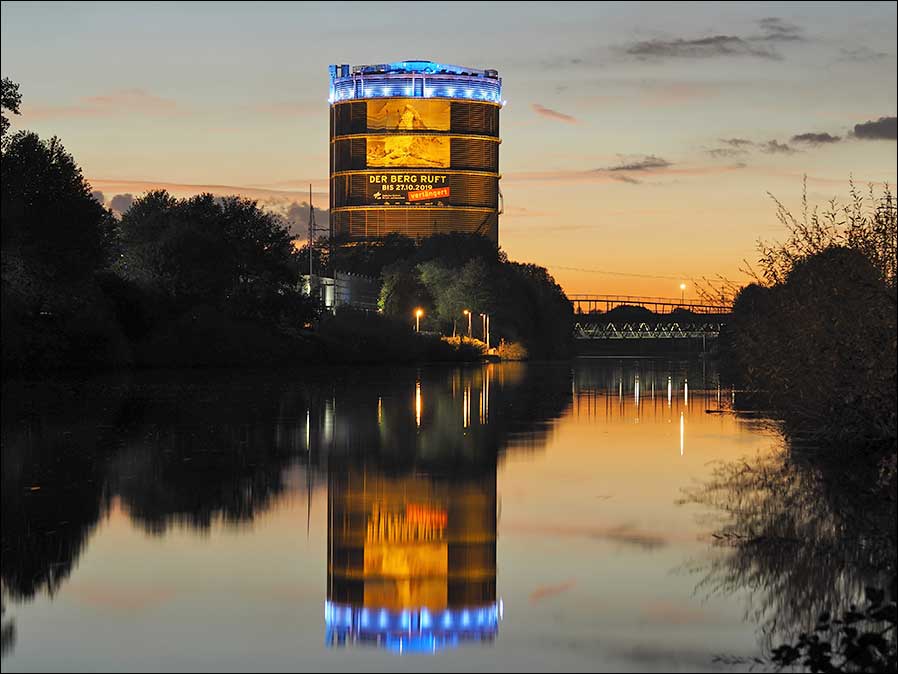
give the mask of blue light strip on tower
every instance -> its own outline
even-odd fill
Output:
[[[424,61],[406,61],[390,64],[371,66],[356,66],[350,74],[347,68],[331,67],[330,103],[352,100],[393,97],[415,97],[481,101],[499,104],[503,103],[501,96],[501,80],[494,71],[484,71]]]
[[[501,602],[481,606],[432,612],[425,608],[399,611],[354,606],[325,601],[326,645],[343,645],[349,642],[373,643],[398,653],[411,652],[434,652],[442,648],[455,646],[464,641],[488,641],[494,639],[498,632],[498,624],[502,618],[503,608]]]

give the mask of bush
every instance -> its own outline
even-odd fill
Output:
[[[528,353],[526,349],[522,344],[515,342],[506,342],[505,340],[501,340],[497,349],[497,353],[501,360],[518,361],[527,360],[528,356]]]
[[[833,204],[823,216],[806,210],[802,220],[796,220],[778,203],[780,217],[791,233],[784,244],[762,245],[761,270],[756,283],[743,288],[736,297],[727,343],[725,368],[734,371],[743,385],[754,392],[762,392],[785,421],[784,430],[792,439],[851,450],[896,448],[896,391],[898,366],[896,331],[895,238],[898,234],[894,202],[888,190],[867,205],[852,188],[852,203],[842,209]]]

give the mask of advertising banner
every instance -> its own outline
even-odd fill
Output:
[[[393,204],[402,205],[427,202],[437,203],[448,202],[450,195],[449,176],[444,174],[425,172],[410,172],[406,173],[372,174],[367,175],[366,204],[381,205]]]

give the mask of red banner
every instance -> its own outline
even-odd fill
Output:
[[[408,192],[408,202],[414,202],[435,199],[450,196],[450,187],[443,187],[441,188],[427,189],[412,191]]]

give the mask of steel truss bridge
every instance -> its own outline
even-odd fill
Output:
[[[731,313],[731,305],[709,303],[695,299],[615,295],[580,294],[567,296],[574,308],[575,314],[585,314],[597,312],[606,312],[621,306],[633,306],[645,308],[659,314],[669,313],[675,310],[685,310],[695,314],[723,315]]]
[[[689,323],[669,322],[647,323],[616,323],[602,321],[598,322],[575,322],[573,333],[574,338],[578,340],[667,340],[690,339],[716,339],[719,335],[724,323],[719,321]]]

